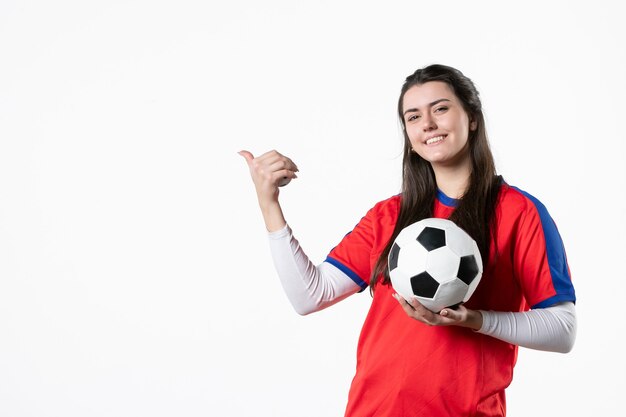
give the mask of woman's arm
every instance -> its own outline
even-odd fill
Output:
[[[279,192],[279,186],[285,185],[292,179],[297,178],[296,173],[299,170],[293,161],[276,151],[270,151],[256,158],[248,151],[242,150],[238,154],[244,157],[248,165],[252,179],[254,183],[260,208],[268,231],[277,231],[284,227],[286,223],[281,207],[278,200]]]
[[[533,349],[564,353],[571,351],[575,342],[577,326],[575,306],[573,302],[564,302],[545,308],[540,308],[524,312],[505,312],[481,311],[483,322],[479,332],[513,344]]]
[[[407,301],[395,293],[395,297],[409,316],[428,325],[446,326],[455,325],[469,328],[512,344],[538,350],[566,353],[572,349],[576,335],[576,316],[573,302],[567,302],[544,308],[540,308],[524,312],[502,312],[471,310],[466,308],[462,305],[455,310],[447,308],[438,313],[434,313],[428,310],[415,299]]]
[[[334,266],[326,262],[316,266],[311,262],[293,235],[289,226],[285,225],[282,229],[269,234],[270,247],[275,266],[282,285],[292,305],[298,314],[304,315],[321,310],[336,303],[352,294],[358,292],[361,288],[345,274]]]
[[[280,186],[286,185],[291,179],[296,178],[297,167],[292,160],[275,151],[270,151],[256,158],[248,151],[238,152],[247,162],[256,191],[259,204],[269,236],[271,253],[280,279],[284,289],[295,310],[302,315],[323,309],[360,290],[359,286],[346,275],[334,266],[325,262],[317,267],[312,263],[302,249],[288,227],[278,200]]]

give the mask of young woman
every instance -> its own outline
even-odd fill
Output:
[[[497,175],[487,138],[479,95],[473,83],[458,70],[442,65],[432,65],[418,70],[407,78],[398,101],[398,112],[404,131],[403,181],[401,194],[376,204],[330,253],[325,262],[315,267],[303,252],[284,218],[278,199],[279,187],[296,178],[297,166],[290,159],[273,150],[256,158],[246,150],[240,152],[248,164],[269,235],[271,249],[280,280],[297,313],[306,314],[320,310],[368,287],[374,296],[358,342],[356,374],[351,385],[346,416],[505,416],[505,388],[510,384],[518,346],[566,353],[572,348],[576,332],[575,297],[563,245],[555,225],[545,208],[536,198],[508,184]],[[405,226],[428,217],[449,218],[471,235],[478,244],[484,264],[484,273],[477,290],[465,305],[435,313],[425,309],[416,299],[404,300],[391,289],[386,260],[394,239]]]

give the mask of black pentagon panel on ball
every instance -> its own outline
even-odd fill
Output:
[[[461,257],[460,262],[459,269],[457,275],[458,278],[468,285],[470,284],[477,275],[479,271],[478,265],[474,255],[469,255]]]
[[[431,251],[439,248],[445,246],[446,242],[445,234],[445,230],[440,229],[432,227],[425,227],[423,231],[418,235],[417,240],[423,247],[429,251]]]
[[[428,298],[433,298],[437,291],[439,284],[432,276],[426,272],[423,272],[415,276],[410,279],[412,289],[414,294],[421,297]]]
[[[394,243],[389,255],[389,271],[390,271],[394,270],[397,266],[398,262],[398,258],[400,250],[400,247],[395,243]]]

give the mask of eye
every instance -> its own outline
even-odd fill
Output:
[[[435,110],[435,112],[439,112],[440,113],[444,112],[448,110],[448,107],[446,106],[440,106],[442,107],[437,107]]]
[[[410,122],[418,120],[419,116],[420,118],[421,116],[417,114],[414,114],[412,115],[407,118],[407,122]]]

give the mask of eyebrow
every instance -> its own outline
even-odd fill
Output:
[[[434,102],[428,103],[428,107],[431,107],[441,102],[446,101],[450,102],[451,100],[444,98],[433,101]],[[411,108],[404,111],[403,116],[410,112],[416,112],[420,110],[416,108]]]

